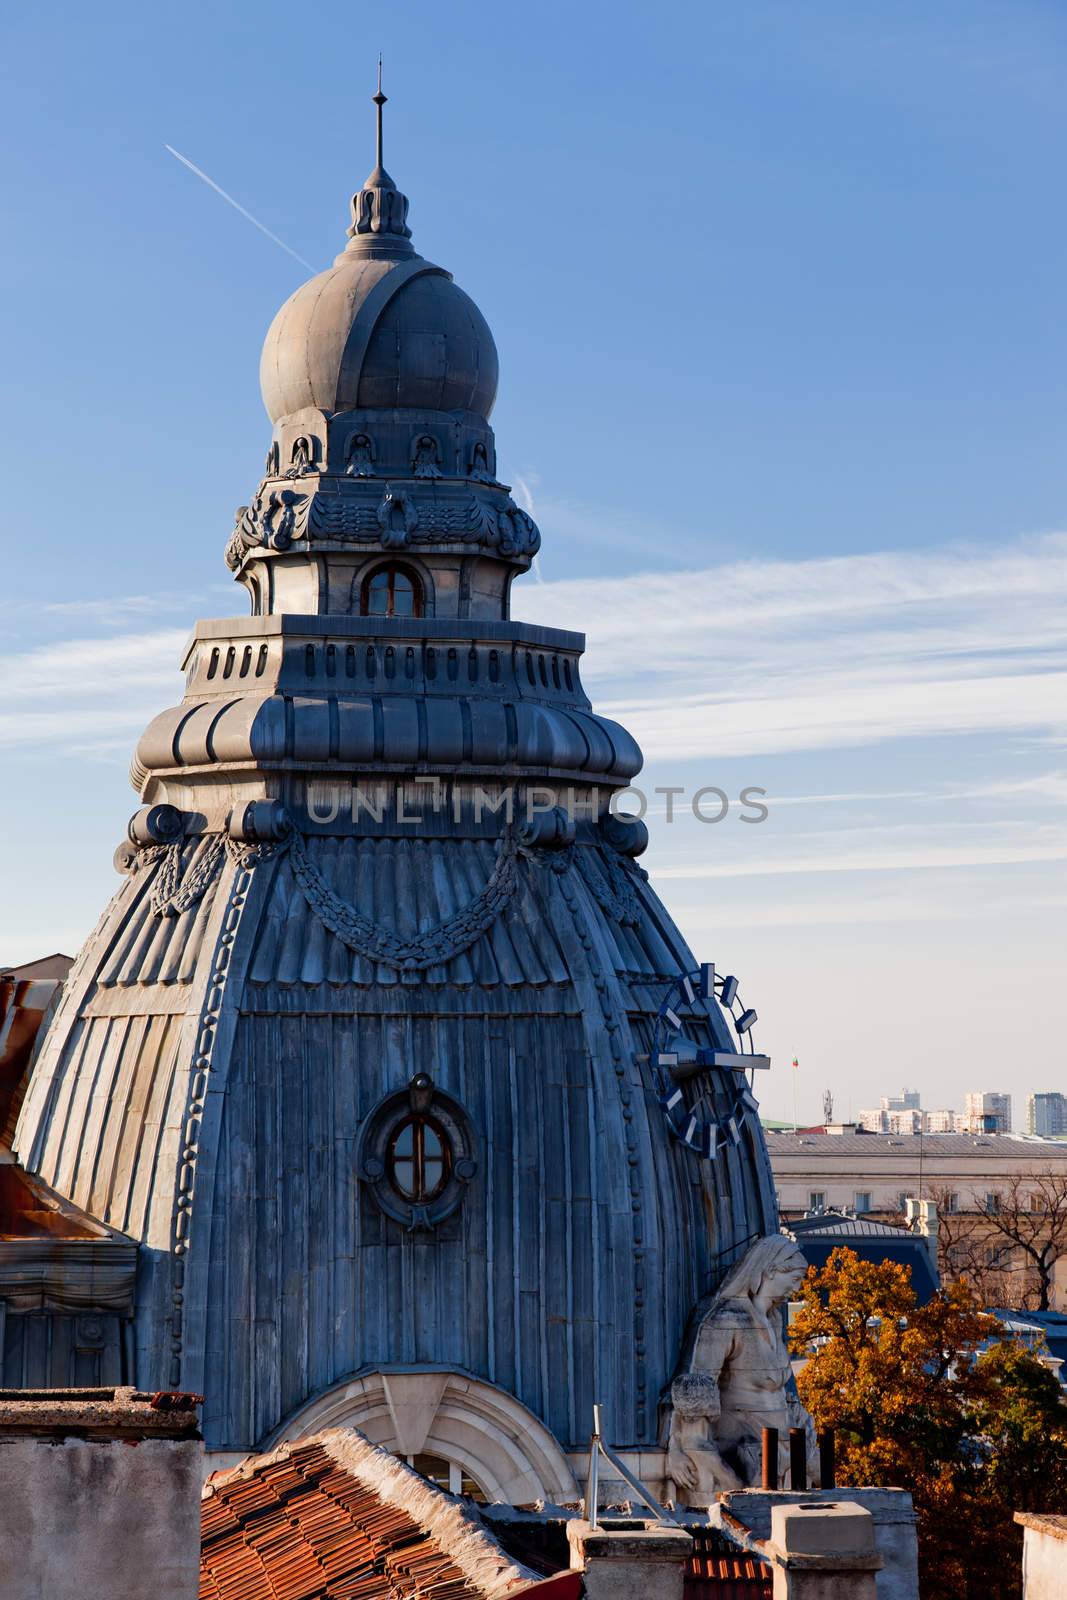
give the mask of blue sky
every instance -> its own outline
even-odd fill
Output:
[[[539,574],[517,590],[517,613],[588,630],[587,687],[646,747],[646,785],[765,786],[772,810],[760,827],[667,820],[652,807],[649,865],[700,955],[739,972],[777,1066],[763,1095],[770,1113],[791,1115],[795,1053],[801,1116],[814,1117],[826,1086],[843,1112],[914,1082],[932,1105],[958,1103],[967,1087],[1045,1088],[1063,1084],[1067,626],[1065,207],[1067,12],[1053,3],[629,4],[324,4],[302,14],[279,4],[22,8],[5,22],[8,81],[0,104],[5,476],[1,742],[8,774],[0,954],[10,961],[81,942],[115,883],[109,858],[135,802],[124,775],[140,727],[181,692],[176,658],[194,618],[243,610],[221,560],[235,507],[254,490],[269,435],[256,383],[259,346],[276,307],[307,274],[164,150],[174,145],[310,263],[326,266],[343,242],[348,196],[371,164],[371,88],[378,49],[386,61],[388,167],[411,198],[416,246],[451,269],[488,315],[502,356],[496,430],[503,470],[532,504],[545,538]]]

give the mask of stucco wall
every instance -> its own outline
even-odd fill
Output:
[[[62,1440],[11,1438],[0,1440],[0,1600],[83,1600],[89,1595],[115,1600],[197,1600],[199,1581],[201,1446],[193,1441],[148,1440],[100,1442],[69,1438]]]
[[[1052,1532],[1029,1526],[1024,1530],[1023,1569],[1023,1600],[1062,1600],[1067,1591],[1067,1530]]]

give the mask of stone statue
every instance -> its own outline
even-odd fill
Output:
[[[413,475],[418,478],[437,478],[441,476],[441,471],[437,440],[431,435],[425,434],[418,437],[415,443],[413,462]]]
[[[313,458],[313,447],[306,437],[300,437],[295,442],[292,455],[292,464],[286,472],[285,477],[292,478],[306,475],[314,471]]]
[[[372,441],[366,433],[360,432],[353,436],[348,449],[348,463],[346,469],[347,475],[359,477],[368,477],[373,475],[374,469],[373,465],[374,455]]]
[[[484,442],[478,441],[474,445],[468,468],[468,477],[474,481],[483,482],[490,482],[494,481],[489,469],[487,451]]]
[[[681,1370],[671,1386],[666,1470],[684,1504],[703,1508],[716,1493],[759,1484],[762,1430],[766,1426],[778,1429],[780,1482],[784,1482],[788,1459],[788,1429],[803,1426],[807,1432],[809,1464],[815,1456],[814,1424],[797,1397],[783,1331],[781,1307],[805,1277],[806,1264],[796,1244],[780,1233],[754,1243],[728,1273],[717,1293],[694,1320]]]

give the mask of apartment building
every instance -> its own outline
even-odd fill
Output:
[[[1067,1195],[1067,1142],[1021,1135],[944,1133],[931,1138],[916,1134],[863,1133],[846,1124],[841,1133],[766,1133],[781,1215],[786,1223],[813,1212],[840,1210],[889,1220],[901,1217],[908,1196],[935,1199],[942,1218],[942,1272],[946,1277],[978,1263],[1003,1271],[1004,1281],[992,1303],[1021,1304],[1025,1285],[1008,1277],[1026,1268],[1021,1252],[1013,1252],[989,1217],[1010,1199],[1039,1215],[1049,1204],[1041,1192],[1042,1184]],[[1056,1269],[1055,1308],[1067,1310],[1067,1256]],[[966,1241],[967,1261],[960,1253]]]
[[[979,1091],[966,1094],[964,1108],[963,1131],[970,1134],[994,1133],[1003,1134],[1012,1132],[1012,1099],[1009,1093],[989,1091]]]
[[[1028,1133],[1048,1137],[1067,1137],[1067,1094],[1049,1091],[1029,1095],[1027,1099],[1026,1121]]]

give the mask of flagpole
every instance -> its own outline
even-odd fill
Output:
[[[795,1135],[799,1132],[797,1101],[797,1073],[799,1069],[798,1059],[794,1056],[793,1061],[793,1098],[794,1120],[794,1133]]]

